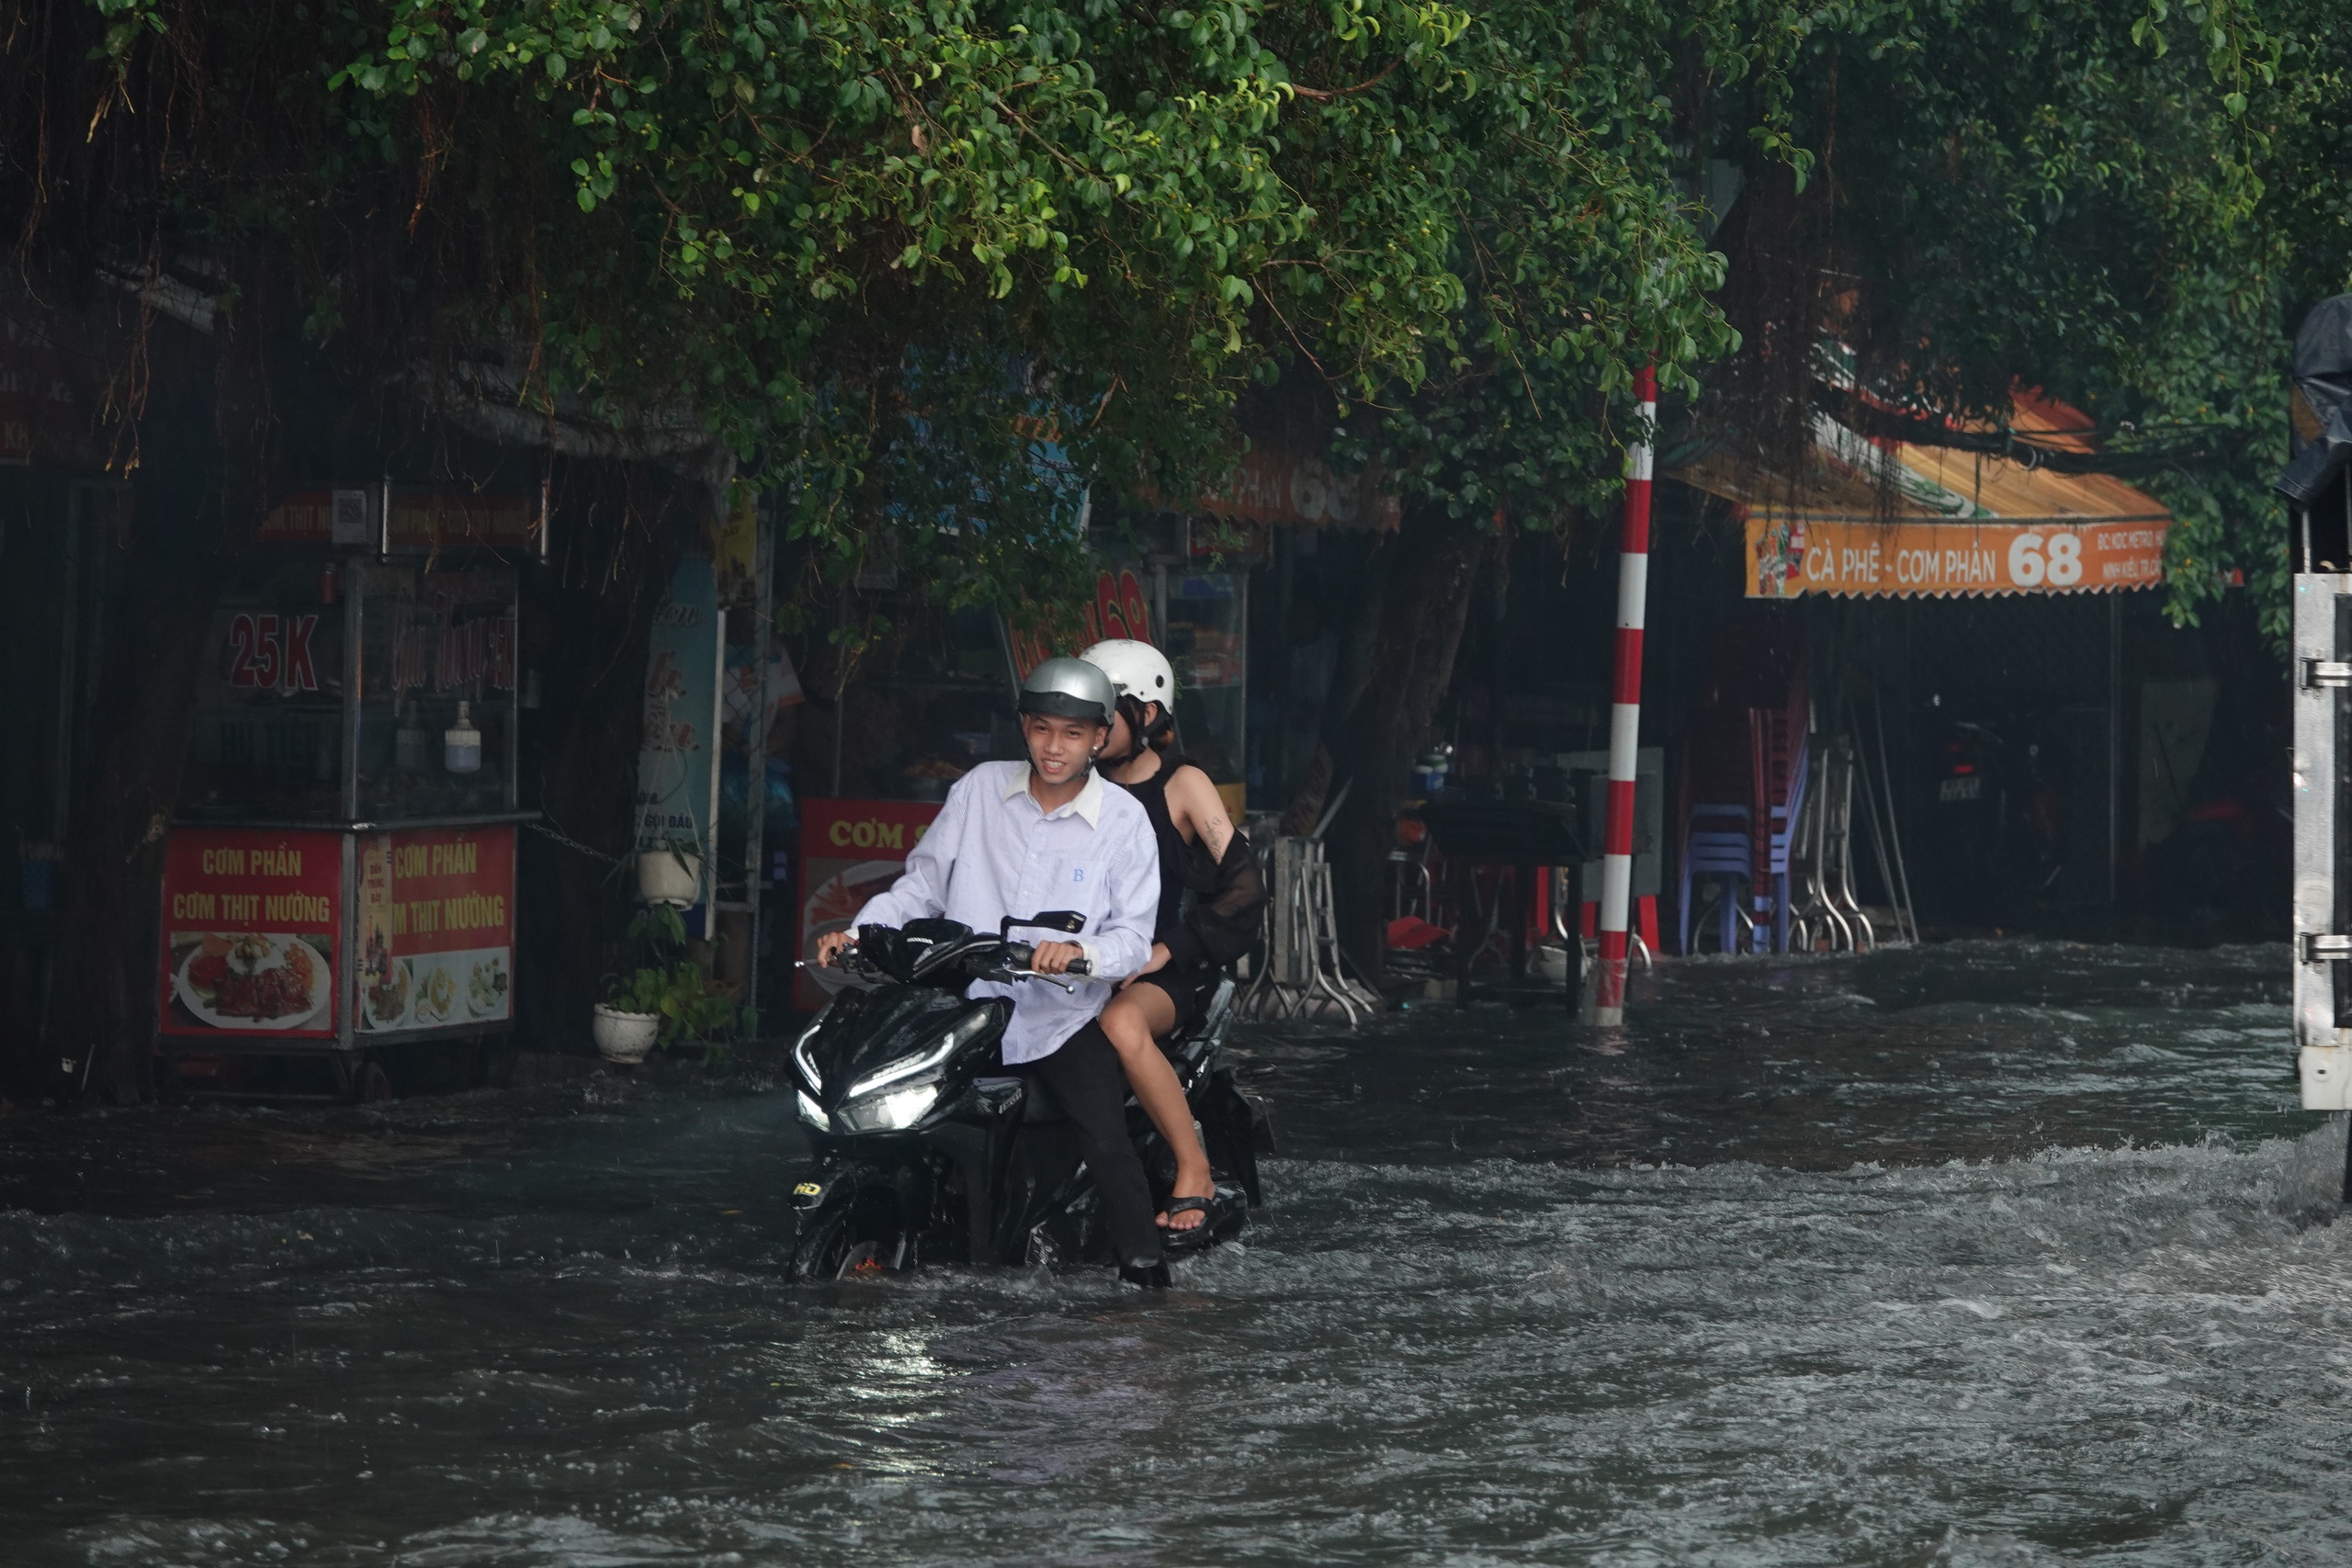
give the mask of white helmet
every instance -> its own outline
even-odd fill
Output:
[[[1117,638],[1102,640],[1085,649],[1079,657],[1102,670],[1120,695],[1159,704],[1164,713],[1172,711],[1176,691],[1175,675],[1168,659],[1153,645],[1137,639]]]

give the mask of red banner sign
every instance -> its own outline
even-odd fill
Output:
[[[1099,571],[1094,600],[1081,607],[1086,646],[1111,637],[1153,642],[1149,600],[1136,573],[1131,569]],[[1038,664],[1056,654],[1047,638],[1038,634],[1013,627],[1009,629],[1016,681],[1024,681]]]
[[[1318,454],[1292,448],[1277,435],[1261,434],[1239,461],[1228,492],[1200,498],[1200,509],[1213,514],[1262,524],[1351,526],[1394,531],[1401,525],[1401,504],[1397,497],[1383,490],[1381,474],[1372,468],[1351,474],[1335,473]]]
[[[478,494],[462,491],[413,491],[392,488],[389,528],[380,513],[386,498],[380,486],[355,490],[299,491],[287,496],[264,520],[256,535],[261,543],[377,547],[405,553],[468,546],[509,548],[537,548],[537,502],[526,497]]]
[[[161,1032],[180,1037],[228,1033],[327,1039],[336,1033],[334,968],[342,893],[341,839],[334,833],[186,829],[173,830],[165,843],[158,1014]]]
[[[797,971],[796,1004],[806,1010],[823,1005],[835,975],[814,968],[816,940],[825,933],[851,927],[862,907],[902,874],[906,857],[939,814],[936,804],[854,800],[813,799],[801,802],[801,910],[799,925],[799,956],[810,966]]]
[[[500,1022],[511,1017],[514,901],[517,832],[511,825],[472,829],[414,829],[362,839],[359,858],[359,1031],[374,1034]]]
[[[96,468],[104,463],[107,455],[94,436],[88,414],[76,400],[61,350],[38,329],[14,314],[0,319],[0,465],[26,465],[37,460]]]

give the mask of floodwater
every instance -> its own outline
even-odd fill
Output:
[[[2352,1417],[2352,1223],[2335,1224],[2344,1130],[2294,1108],[2283,948],[2185,953],[1999,943],[1836,960],[1693,962],[1645,985],[1623,1039],[1600,1043],[1546,1009],[1423,1007],[1365,1029],[1259,1028],[1239,1042],[1285,1142],[1245,1241],[1181,1269],[1177,1291],[1148,1300],[1098,1273],[956,1272],[799,1289],[780,1282],[787,1190],[805,1149],[773,1085],[596,1078],[355,1111],[216,1109],[0,1124],[0,1553],[14,1564],[2256,1564],[2352,1560],[2345,1458]]]

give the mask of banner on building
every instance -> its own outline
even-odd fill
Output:
[[[1312,445],[1295,445],[1279,434],[1261,431],[1239,460],[1225,491],[1199,498],[1199,509],[1215,516],[1263,525],[1356,527],[1393,532],[1401,525],[1401,501],[1384,487],[1384,475],[1375,468],[1347,474],[1334,470]]]
[[[265,1033],[291,1038],[332,1038],[336,1032],[334,966],[342,894],[342,842],[334,832],[178,829],[166,840],[163,878],[158,1016],[161,1033],[176,1036]]]
[[[486,828],[416,829],[368,836],[360,840],[358,922],[359,1002],[356,1025],[363,1032],[386,1033],[502,1022],[511,1017],[516,831],[511,825]]]
[[[796,1005],[805,1010],[816,1009],[846,980],[841,972],[817,969],[815,945],[821,935],[853,926],[861,908],[903,874],[907,854],[922,837],[942,808],[936,804],[847,799],[813,799],[801,801],[799,956],[807,966],[797,971]]]
[[[382,550],[396,554],[431,553],[459,547],[488,547],[526,552],[537,548],[540,516],[537,498],[479,493],[462,489],[377,485],[300,491],[288,494],[264,518],[255,535],[258,542],[269,545],[309,545]]]
[[[1080,608],[1085,641],[1068,654],[1106,638],[1125,638],[1155,643],[1149,599],[1141,578],[1131,567],[1098,571],[1095,597]],[[1057,655],[1050,637],[1041,632],[1024,629],[1008,622],[1007,634],[1015,682],[1023,682],[1045,659]]]
[[[2064,518],[2036,521],[1895,522],[1751,515],[1746,521],[1747,598],[1787,599],[1810,594],[1857,596],[1971,596],[2116,592],[2159,585],[2168,518]]]

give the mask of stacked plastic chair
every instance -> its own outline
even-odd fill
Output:
[[[1694,886],[1700,878],[1717,877],[1724,879],[1717,902],[1720,951],[1726,953],[1738,952],[1739,891],[1754,884],[1749,811],[1743,806],[1699,803],[1690,807],[1690,826],[1684,837],[1679,889],[1680,952],[1692,953],[1691,929],[1694,913]]]
[[[1748,905],[1758,858],[1754,842],[1750,782],[1751,761],[1744,712],[1713,704],[1700,712],[1684,739],[1679,786],[1680,952],[1690,953],[1700,897],[1712,885],[1715,892],[1721,952],[1738,952],[1747,945],[1741,935],[1749,919]]]
[[[1791,906],[1791,852],[1801,816],[1809,773],[1809,714],[1803,709],[1748,709],[1753,800],[1770,805],[1752,820],[1756,863],[1764,872],[1751,883],[1751,906],[1756,951],[1788,951]],[[1803,679],[1792,682],[1802,703]]]
[[[1720,879],[1723,951],[1787,951],[1792,931],[1792,849],[1803,822],[1810,765],[1810,706],[1802,628],[1784,617],[1757,617],[1727,628],[1714,652],[1716,681],[1687,735],[1681,777],[1681,950],[1690,953],[1693,897],[1707,879]]]

